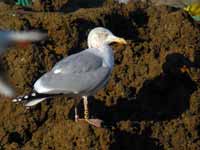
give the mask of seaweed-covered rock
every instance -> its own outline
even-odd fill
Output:
[[[1,115],[0,120],[0,149],[116,149],[134,149],[138,150],[145,149],[186,149],[191,150],[198,149],[199,145],[199,130],[200,122],[199,112],[200,108],[199,101],[199,60],[200,38],[199,25],[194,22],[184,11],[171,9],[164,6],[160,7],[148,6],[142,3],[128,3],[128,5],[121,5],[108,0],[102,3],[98,1],[88,6],[83,7],[83,3],[70,3],[75,6],[67,8],[67,5],[57,6],[58,0],[55,0],[51,7],[57,8],[61,8],[62,12],[32,12],[21,14],[13,14],[17,8],[6,5],[1,3],[0,8],[1,16],[0,29],[27,30],[38,29],[47,31],[49,36],[45,42],[36,43],[25,48],[15,47],[6,52],[2,57],[3,65],[8,72],[9,78],[15,87],[19,95],[31,90],[33,83],[45,72],[51,69],[56,62],[66,56],[80,51],[87,47],[87,35],[90,30],[97,26],[104,26],[108,28],[115,34],[125,38],[128,42],[127,46],[122,46],[112,45],[115,57],[115,66],[108,84],[105,89],[98,92],[95,96],[91,97],[89,102],[91,114],[105,120],[105,128],[101,129],[95,128],[83,122],[75,123],[73,120],[73,109],[74,99],[63,97],[56,97],[44,102],[27,111],[23,106],[11,103],[8,98],[1,97],[0,108]],[[180,71],[183,66],[190,68],[190,73]],[[39,6],[34,8],[40,10]]]

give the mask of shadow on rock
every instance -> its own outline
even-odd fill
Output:
[[[127,133],[129,132],[121,131],[116,131],[115,134],[116,140],[112,146],[111,145],[111,150],[133,150],[131,149],[138,150],[163,150],[163,146],[161,145],[157,139],[150,138],[146,136],[142,135],[138,135]]]
[[[192,80],[187,72],[187,68],[194,66],[189,60],[180,54],[174,53],[176,54],[171,54],[166,57],[166,61],[163,65],[163,73],[150,80],[146,80],[141,88],[137,94],[135,99],[132,99],[129,97],[123,99],[119,98],[118,103],[110,107],[106,107],[102,101],[95,100],[95,97],[90,98],[90,112],[93,118],[97,117],[104,120],[107,123],[112,125],[119,121],[126,120],[140,121],[143,120],[152,120],[156,121],[176,118],[179,116],[189,108],[189,100],[191,95],[197,88],[196,83]],[[184,65],[186,71],[182,70]]]
[[[84,42],[87,38],[90,30],[92,30],[95,26],[96,28],[96,24],[94,22],[83,19],[77,18],[79,19],[75,19],[71,24],[75,27],[76,27],[77,31],[76,31],[78,35],[77,36],[77,40],[72,48],[69,50],[68,55],[74,54],[80,52],[87,47],[88,47],[87,44],[86,44],[87,42],[84,43],[83,40]],[[86,45],[84,45],[85,43]]]
[[[148,23],[148,19],[149,19],[146,12],[142,9],[137,9],[131,13],[131,17],[134,18],[135,24],[138,26],[144,26]]]
[[[189,109],[189,101],[190,97],[195,90],[197,90],[197,86],[195,82],[191,78],[189,75],[189,68],[194,67],[192,62],[190,62],[187,58],[180,54],[176,53],[167,56],[166,61],[163,65],[163,73],[150,80],[146,80],[141,88],[137,94],[135,102],[129,102],[123,101],[124,104],[118,104],[116,107],[122,108],[123,106],[124,110],[130,112],[119,120],[124,119],[139,120],[137,121],[144,120],[154,120],[156,121],[169,119],[176,118],[188,109]],[[126,106],[128,106],[127,108],[126,110]]]
[[[102,6],[105,1],[106,0],[83,0],[85,1],[81,0],[69,0],[67,3],[62,6],[60,10],[61,10],[61,11],[66,13],[75,11],[81,8],[96,8]]]
[[[20,145],[23,144],[23,139],[21,135],[17,132],[13,132],[9,134],[8,139],[9,144],[10,143],[14,142],[20,144]]]
[[[193,66],[193,65],[189,60],[180,54],[174,53],[176,54],[171,54],[166,57],[166,61],[163,65],[163,73],[160,75],[151,80],[148,80],[144,82],[143,86],[140,90],[137,95],[136,101],[141,104],[140,105],[141,112],[145,112],[143,116],[141,114],[141,118],[148,119],[158,120],[169,119],[177,117],[189,108],[189,100],[192,93],[197,89],[197,85],[196,84],[191,78],[189,75],[189,70],[187,69]]]

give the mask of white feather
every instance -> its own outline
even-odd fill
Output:
[[[26,103],[25,105],[26,107],[30,107],[35,105],[45,100],[47,98],[42,98],[40,99],[35,99]]]
[[[35,82],[34,86],[34,90],[39,93],[47,93],[51,91],[51,89],[50,88],[46,88],[41,82],[42,82],[41,79],[39,79]]]
[[[62,72],[62,70],[60,69],[56,69],[55,71],[54,69],[54,74],[57,74]]]

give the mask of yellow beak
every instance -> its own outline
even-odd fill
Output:
[[[124,38],[120,38],[118,37],[116,38],[112,41],[117,43],[126,45],[127,43],[125,39]]]

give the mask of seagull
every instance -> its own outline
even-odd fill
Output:
[[[75,121],[83,120],[97,127],[101,127],[102,120],[98,119],[89,119],[88,102],[88,96],[94,95],[97,91],[105,86],[108,81],[110,75],[112,71],[114,64],[114,57],[112,49],[109,44],[116,43],[127,44],[125,39],[115,36],[112,32],[105,28],[101,27],[96,27],[89,32],[87,43],[88,41],[88,48],[78,53],[69,56],[56,63],[52,70],[46,73],[42,76],[34,83],[33,90],[30,94],[24,96],[20,96],[14,99],[13,98],[13,102],[22,102],[26,107],[30,107],[35,105],[50,97],[58,95],[65,95],[69,97],[83,97],[84,113],[84,118],[82,119],[79,118],[77,112],[77,106],[75,106]]]
[[[16,44],[20,44],[20,45],[24,44],[28,42],[37,41],[44,39],[47,36],[45,35],[47,34],[36,31],[18,31],[20,32],[12,31],[0,31],[0,54],[1,54],[10,46]],[[13,86],[10,86],[3,76],[3,74],[1,71],[0,82],[0,94],[10,97],[14,96],[15,93],[12,87]]]

